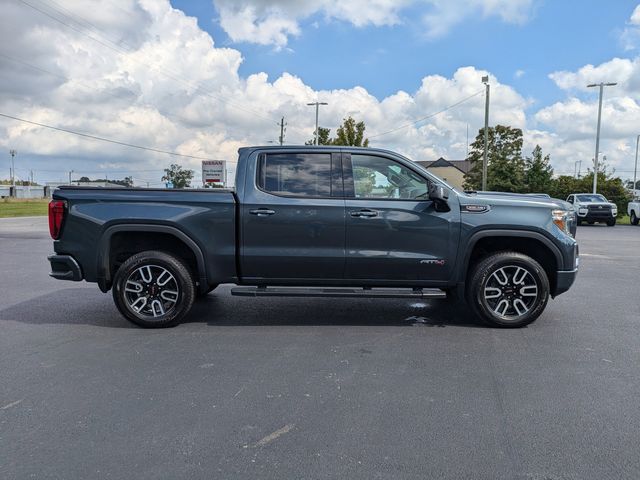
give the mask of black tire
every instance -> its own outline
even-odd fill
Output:
[[[196,297],[199,298],[205,297],[207,295],[214,290],[220,285],[216,284],[211,286],[203,293],[196,293]]]
[[[146,328],[159,328],[172,327],[178,325],[191,309],[195,296],[195,285],[189,270],[181,260],[167,253],[156,251],[145,251],[132,256],[121,265],[116,274],[112,290],[114,301],[121,314],[136,325]]]
[[[640,222],[640,220],[636,214],[632,209],[630,217],[630,221],[632,225],[638,225]]]
[[[616,218],[612,218],[614,219],[609,220],[606,222],[607,226],[612,227],[616,225]]]
[[[478,317],[493,326],[511,328],[523,327],[536,320],[545,308],[549,297],[549,281],[546,273],[540,264],[530,257],[516,252],[501,252],[489,256],[481,260],[473,269],[468,278],[467,289],[467,303]],[[498,295],[486,299],[487,291],[499,291]],[[503,287],[499,278],[503,274],[505,283]],[[507,308],[501,307],[503,301],[507,301]],[[509,279],[509,272],[514,273]],[[498,276],[498,270],[503,272]],[[532,289],[535,285],[534,296]],[[522,275],[521,270],[527,272]],[[529,289],[524,293],[525,288]],[[502,314],[498,313],[502,309]],[[519,287],[522,282],[523,286]]]

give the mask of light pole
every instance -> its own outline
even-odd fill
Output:
[[[601,120],[601,116],[603,96],[603,90],[604,86],[614,86],[618,84],[614,82],[604,83],[606,82],[602,82],[598,84],[588,84],[586,88],[599,87],[599,100],[598,115],[597,124],[596,143],[594,161],[594,169],[593,192],[591,193],[595,194],[597,189],[598,163],[599,147],[600,134]]]
[[[70,170],[69,173],[69,185],[73,184],[72,183],[72,174],[74,171],[75,170]]]
[[[488,134],[489,112],[490,91],[489,76],[482,76],[482,83],[484,83],[486,87],[485,102],[485,114],[484,137],[484,150],[482,170],[482,190],[485,191],[487,190],[487,177],[488,155]]]
[[[13,188],[14,193],[15,191],[15,173],[14,158],[17,153],[17,151],[11,148],[10,152],[9,152],[12,158],[11,165],[11,184]]]
[[[634,172],[633,183],[632,188],[634,197],[636,197],[636,187],[637,177],[638,157],[638,149],[640,141],[640,135],[637,136],[636,148],[635,161]]]
[[[328,105],[328,103],[324,102],[313,102],[306,105],[310,106],[314,106],[314,104],[316,108],[315,117],[315,137],[314,144],[318,146],[318,139],[319,131],[318,133],[319,106],[322,105]]]
[[[574,177],[579,178],[580,178],[581,166],[582,160],[578,160],[574,162]]]

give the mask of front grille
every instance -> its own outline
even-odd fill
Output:
[[[589,215],[593,217],[611,217],[611,206],[607,205],[589,205],[588,207]]]

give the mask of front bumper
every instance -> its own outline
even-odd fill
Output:
[[[578,269],[570,271],[556,271],[556,277],[555,288],[552,293],[552,297],[559,295],[568,291],[573,284],[577,275]]]
[[[50,276],[54,278],[62,280],[81,281],[83,278],[82,270],[80,266],[72,256],[66,255],[59,255],[55,254],[48,257],[51,267],[51,271]]]

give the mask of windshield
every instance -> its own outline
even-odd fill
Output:
[[[595,194],[582,194],[576,196],[579,202],[607,202],[606,198],[601,195]]]

